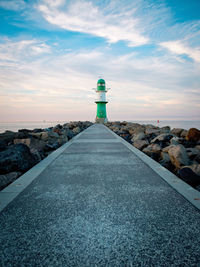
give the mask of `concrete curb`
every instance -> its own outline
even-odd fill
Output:
[[[55,160],[59,155],[63,153],[64,150],[68,147],[79,137],[85,132],[85,130],[78,134],[69,141],[54,151],[48,156],[33,167],[24,174],[17,179],[12,183],[6,187],[1,191],[0,192],[0,212],[13,200],[36,178],[43,172],[45,168]]]
[[[196,190],[172,173],[165,168],[161,165],[133,146],[104,125],[111,133],[115,136],[128,148],[136,155],[147,165],[153,170],[164,180],[174,189],[186,199],[199,210],[200,210],[200,192]]]

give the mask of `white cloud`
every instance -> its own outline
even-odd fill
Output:
[[[0,3],[0,7],[8,10],[12,10],[16,11],[19,10],[24,9],[26,4],[25,3],[23,0],[12,0],[8,1],[8,0],[3,1],[1,0]]]
[[[14,42],[10,40],[6,40],[5,42],[1,43],[0,44],[0,57],[2,62],[2,60],[11,61],[15,61],[19,60],[23,55],[23,58],[36,55],[36,56],[40,54],[46,53],[50,53],[51,50],[49,46],[43,42],[42,42],[38,40],[26,40],[16,41]]]
[[[184,64],[173,60],[173,56],[163,57],[156,57],[148,56],[144,58],[138,58],[136,53],[131,53],[121,56],[112,55],[109,51],[89,50],[83,50],[78,52],[72,51],[65,52],[62,55],[54,54],[53,47],[50,48],[52,53],[43,53],[38,57],[34,55],[34,47],[42,47],[46,50],[45,43],[34,40],[22,40],[18,42],[13,42],[8,39],[5,43],[0,45],[0,107],[1,105],[0,113],[3,119],[12,120],[12,118],[32,120],[37,120],[44,119],[48,120],[55,119],[63,120],[84,119],[94,120],[96,110],[96,106],[94,102],[95,94],[92,90],[96,85],[97,79],[100,74],[106,79],[107,86],[112,88],[108,93],[108,97],[110,101],[108,105],[108,113],[110,119],[131,119],[143,117],[149,118],[166,116],[181,115],[188,115],[199,114],[198,98],[194,93],[198,90],[200,81],[198,77],[198,73],[195,63],[191,62]],[[6,55],[3,61],[1,55]],[[29,54],[25,53],[30,50]],[[8,58],[11,60],[4,60]]]
[[[48,22],[59,27],[63,29],[91,34],[96,36],[105,38],[111,43],[115,43],[119,41],[127,41],[129,46],[137,46],[142,45],[148,43],[148,38],[144,36],[142,32],[139,28],[139,23],[138,19],[134,15],[134,8],[130,11],[126,11],[120,10],[122,12],[109,12],[104,8],[101,9],[96,6],[94,6],[92,2],[80,1],[74,1],[66,7],[62,8],[62,11],[58,8],[65,3],[62,1],[56,1],[56,3],[52,2],[52,0],[44,0],[43,3],[38,6],[38,8]]]
[[[161,46],[167,49],[172,53],[179,55],[184,55],[184,54],[188,56],[194,60],[194,61],[199,62],[200,62],[200,47],[190,47],[184,44],[182,41],[178,40],[179,41],[174,41],[164,42],[160,43]]]

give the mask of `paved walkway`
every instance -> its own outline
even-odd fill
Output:
[[[5,206],[0,215],[1,230],[0,235],[0,266],[71,266],[154,266],[179,266],[200,267],[200,214],[199,210],[178,193],[158,174],[158,170],[150,168],[147,163],[139,157],[131,146],[102,125],[94,125],[87,129],[36,166],[21,178],[16,181],[0,194],[1,204]],[[192,193],[197,190],[189,189]],[[6,201],[10,203],[6,206]]]

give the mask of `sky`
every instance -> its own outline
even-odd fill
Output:
[[[96,115],[95,88],[99,77],[105,79],[107,87],[111,88],[107,93],[108,104],[107,109],[108,120],[200,120],[200,0],[103,0],[99,1],[69,0],[0,0],[0,121],[59,121],[86,120],[94,121]]]

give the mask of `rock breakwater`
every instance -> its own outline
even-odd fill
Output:
[[[162,128],[152,125],[145,125],[136,123],[132,123],[124,121],[122,122],[116,121],[104,124],[109,128],[124,139],[150,157],[158,162],[163,166],[183,180],[196,189],[200,191],[200,132],[197,128],[192,128],[187,131],[187,130],[179,128],[175,128],[171,130],[169,126],[162,127]]]
[[[7,131],[1,134],[0,135],[0,190],[1,190],[39,162],[46,157],[52,152],[68,141],[76,135],[87,128],[93,124],[88,121],[83,122],[79,121],[75,121],[61,125],[59,124],[54,127],[43,129],[36,129],[32,130],[24,129],[18,130],[18,132]]]

